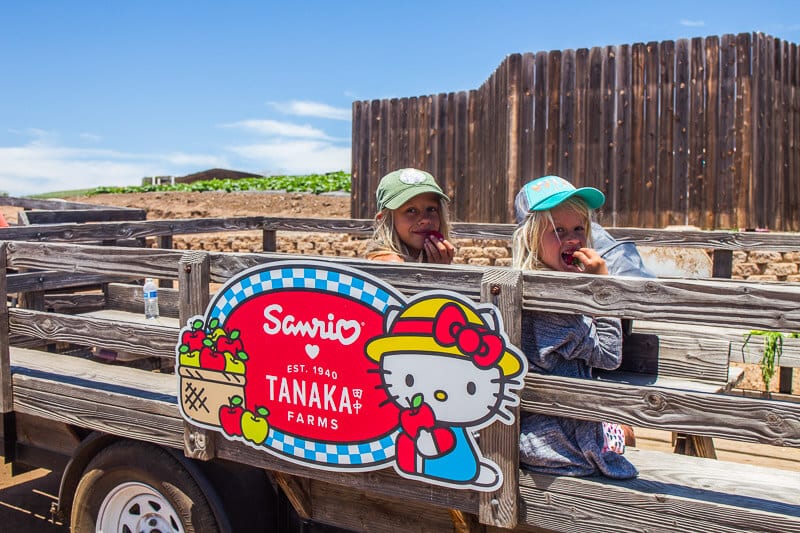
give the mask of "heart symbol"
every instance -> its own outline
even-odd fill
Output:
[[[314,359],[319,355],[319,347],[318,345],[306,344],[305,347],[305,351],[308,357],[313,360]]]

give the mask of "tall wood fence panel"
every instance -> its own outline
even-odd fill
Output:
[[[380,177],[395,168],[416,167],[433,172],[453,201],[452,210],[456,220],[479,222],[513,222],[513,197],[523,183],[546,174],[559,174],[579,186],[591,185],[604,191],[608,198],[600,217],[603,223],[616,226],[658,227],[689,224],[706,229],[753,228],[800,232],[800,54],[798,46],[757,32],[680,40],[509,55],[481,87],[475,90],[417,97],[353,102],[352,155],[352,217],[371,218],[376,210],[374,193]]]

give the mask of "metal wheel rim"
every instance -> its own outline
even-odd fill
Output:
[[[185,533],[179,515],[167,498],[154,488],[146,484],[137,482],[127,482],[117,486],[107,494],[101,505],[98,515],[97,524],[97,531],[109,533]]]

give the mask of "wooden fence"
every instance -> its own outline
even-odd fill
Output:
[[[796,45],[757,32],[681,40],[509,55],[481,87],[472,91],[353,103],[352,156],[352,217],[371,218],[375,211],[374,191],[381,176],[392,169],[413,166],[432,172],[451,196],[455,219],[474,222],[513,222],[513,198],[521,184],[545,174],[559,174],[579,186],[592,185],[608,194],[601,220],[606,225],[656,228],[674,224],[688,224],[707,229],[762,228],[784,231],[800,231],[800,54]]]

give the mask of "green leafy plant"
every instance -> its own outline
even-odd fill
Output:
[[[745,337],[744,343],[742,347],[743,352],[753,335],[764,337],[764,346],[761,359],[759,364],[765,392],[769,391],[769,385],[775,373],[775,369],[779,364],[780,357],[782,353],[784,337],[796,338],[800,337],[800,333],[791,333],[787,334],[774,331],[752,330]]]
[[[340,191],[349,192],[351,183],[351,175],[343,171],[321,174],[315,174],[295,176],[272,176],[257,178],[227,179],[215,179],[184,183],[115,187],[98,187],[88,192],[88,194],[161,192],[195,192],[218,191],[222,192],[245,191],[275,191],[319,193]]]

